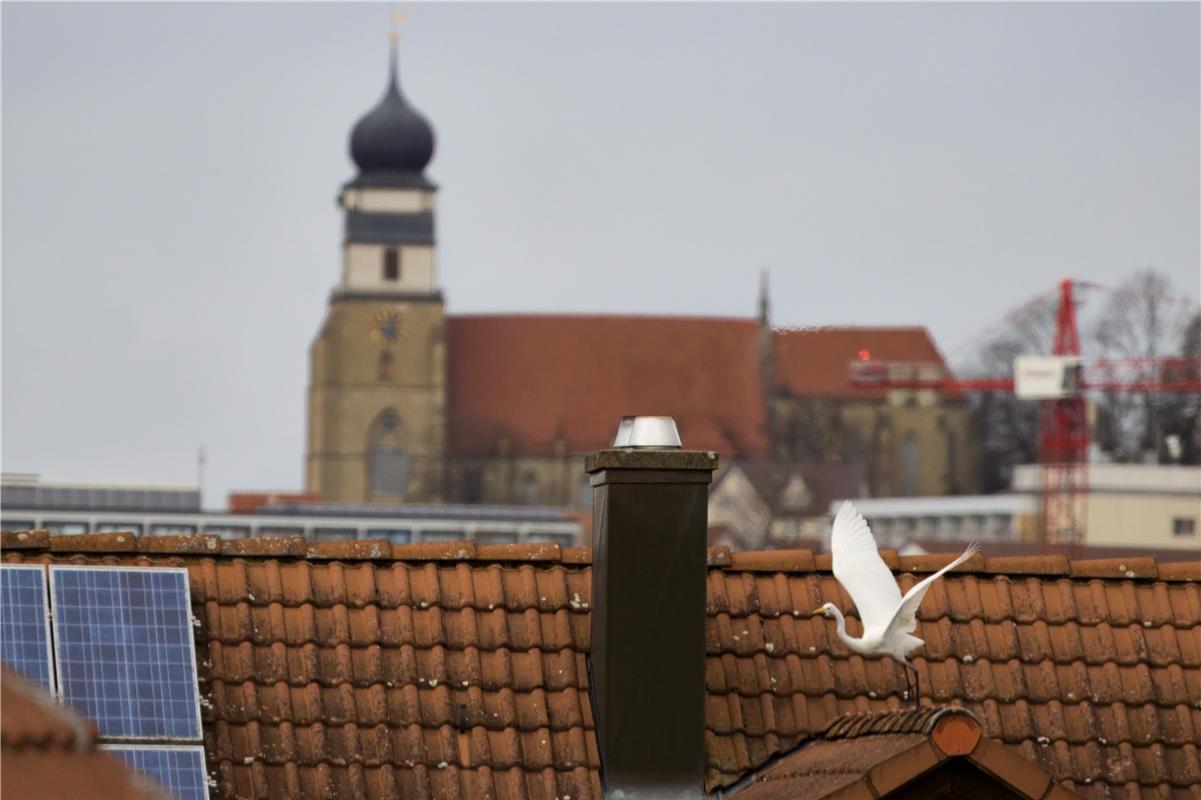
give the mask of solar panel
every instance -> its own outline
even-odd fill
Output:
[[[201,739],[201,732],[194,649],[186,569],[178,568],[120,568],[57,566],[49,567],[57,677],[62,699],[96,724],[102,738],[173,739]]]
[[[170,792],[171,796],[180,800],[208,800],[208,789],[203,746],[101,746],[119,757],[138,772],[154,779]]]
[[[54,692],[54,679],[50,653],[50,633],[45,572],[42,566],[20,565],[2,565],[0,569],[0,660],[48,692]]]

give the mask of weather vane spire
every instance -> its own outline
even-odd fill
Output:
[[[407,18],[407,14],[402,11],[394,11],[391,15],[391,24],[389,33],[390,51],[390,80],[392,87],[396,86],[398,71],[398,44],[400,36],[399,31],[399,25]]]
[[[391,25],[389,33],[389,41],[394,45],[398,43],[400,37],[399,30],[399,25],[407,19],[407,14],[402,11],[394,11],[391,15]]]

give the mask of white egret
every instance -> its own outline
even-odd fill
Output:
[[[876,543],[867,523],[850,502],[845,502],[834,519],[831,543],[834,576],[847,591],[859,613],[863,626],[862,638],[854,638],[847,635],[844,614],[829,601],[812,612],[836,620],[837,636],[851,651],[867,656],[890,656],[905,668],[907,686],[917,690],[908,694],[920,703],[920,688],[916,669],[907,661],[907,654],[923,644],[923,640],[912,635],[917,625],[916,614],[923,597],[934,581],[978,552],[980,547],[973,542],[958,558],[916,584],[902,597],[897,582],[879,554]],[[914,685],[908,682],[913,671]]]

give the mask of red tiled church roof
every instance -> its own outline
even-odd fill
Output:
[[[673,416],[689,448],[750,456],[767,453],[765,409],[759,372],[758,323],[749,319],[629,316],[455,316],[447,318],[449,434],[452,454],[494,453],[499,437],[507,434],[513,454],[553,454],[556,440],[562,437],[569,453],[589,452],[609,446],[619,417],[631,414],[661,414]]]
[[[773,339],[776,385],[785,387],[795,395],[867,399],[883,397],[886,390],[853,386],[850,382],[850,364],[861,358],[860,351],[865,351],[872,361],[892,361],[946,364],[925,327],[821,327],[817,328],[775,330]]]
[[[451,452],[458,455],[494,454],[503,435],[515,455],[550,455],[561,440],[568,453],[590,452],[607,446],[615,432],[615,420],[626,414],[666,414],[675,418],[683,440],[693,449],[720,451],[737,459],[766,455],[769,445],[760,361],[759,323],[754,319],[627,316],[501,315],[447,317],[449,435]],[[926,330],[919,328],[826,328],[774,331],[775,382],[798,396],[880,398],[884,390],[851,387],[848,366],[866,348],[873,360],[945,363]]]
[[[14,800],[114,800],[168,800],[162,789],[129,768],[116,757],[97,748],[97,738],[94,726],[58,703],[38,687],[8,669],[0,669],[0,796]]]
[[[599,798],[599,768],[585,663],[590,633],[590,551],[551,544],[491,546],[456,543],[393,545],[383,542],[307,543],[301,539],[225,541],[213,536],[139,538],[124,533],[52,537],[30,532],[0,538],[5,561],[185,565],[189,570],[198,628],[198,658],[209,763],[222,798],[412,797]],[[1148,558],[1081,562],[1053,556],[982,559],[978,556],[931,587],[918,618],[925,645],[913,660],[923,682],[923,703],[963,705],[981,722],[986,735],[1039,765],[1065,786],[1089,798],[1194,798],[1201,783],[1201,563],[1163,564]],[[738,553],[710,550],[706,665],[707,785],[729,786],[846,714],[900,709],[901,676],[890,662],[851,655],[833,634],[833,624],[807,612],[829,599],[849,609],[850,602],[831,574],[829,557],[802,551]],[[882,551],[904,589],[948,560],[937,556],[901,557]],[[859,633],[853,612],[847,627]]]

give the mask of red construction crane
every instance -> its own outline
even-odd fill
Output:
[[[1084,541],[1087,510],[1089,430],[1086,392],[1201,392],[1201,358],[1188,357],[1100,359],[1087,364],[1082,363],[1076,313],[1078,302],[1075,292],[1078,287],[1102,288],[1067,278],[1059,283],[1055,330],[1051,356],[1026,356],[1016,359],[1014,378],[954,379],[943,365],[873,361],[865,351],[851,367],[851,383],[856,386],[901,389],[935,389],[945,391],[992,391],[1015,392],[1020,398],[1041,401],[1039,455],[1041,479],[1041,532],[1046,544],[1078,544]]]

